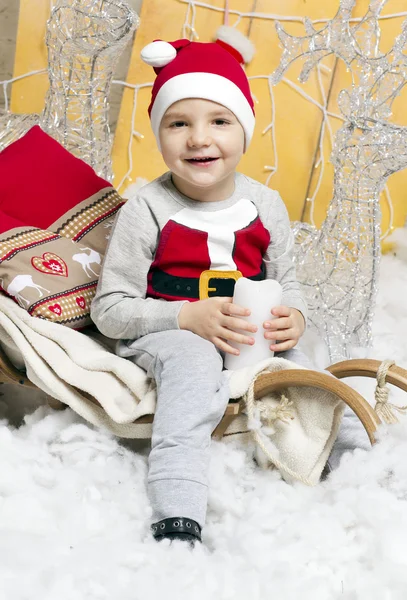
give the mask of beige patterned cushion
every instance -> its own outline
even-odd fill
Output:
[[[49,320],[75,328],[80,328],[90,323],[90,304],[95,292],[101,263],[116,213],[124,202],[109,182],[98,176],[90,166],[67,150],[38,126],[34,126],[23,136],[5,148],[0,155],[0,291],[9,295],[33,316]]]
[[[13,298],[32,315],[74,328],[80,328],[90,324],[90,305],[95,292],[103,256],[116,213],[124,201],[113,188],[109,187],[98,192],[69,211],[47,230],[31,227],[16,227],[0,235],[0,284],[4,291]]]

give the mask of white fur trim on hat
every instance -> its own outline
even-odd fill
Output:
[[[166,110],[177,101],[188,98],[196,98],[210,100],[225,106],[234,114],[242,126],[245,134],[245,152],[251,140],[255,124],[255,118],[252,110],[246,98],[238,86],[230,80],[217,74],[202,72],[192,72],[174,76],[163,84],[156,97],[151,112],[151,124],[159,149],[159,127]]]
[[[223,25],[218,28],[214,39],[218,39],[232,47],[240,53],[243,59],[245,64],[248,64],[252,59],[255,53],[255,48],[252,42],[243,34],[238,30],[229,26]]]
[[[171,62],[177,55],[177,51],[172,45],[167,42],[163,41],[155,41],[145,46],[141,51],[141,57],[144,62],[149,65],[153,67],[161,67],[165,66]]]

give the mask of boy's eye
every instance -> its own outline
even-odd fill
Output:
[[[225,125],[230,123],[227,120],[223,119],[216,119],[215,122],[216,125],[222,125],[220,126]]]
[[[180,128],[187,124],[183,121],[177,121],[172,123],[171,123],[170,127],[176,128]]]

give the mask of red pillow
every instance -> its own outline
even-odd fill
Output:
[[[96,289],[101,264],[116,213],[124,202],[110,183],[97,176],[91,167],[65,149],[38,126],[34,126],[21,138],[8,146],[0,155],[0,293],[8,294],[33,316],[53,321],[74,328],[82,327],[90,323],[90,305]]]
[[[25,225],[26,224],[17,219],[6,214],[1,210],[0,211],[0,235],[5,232],[6,232],[15,228],[24,227]]]
[[[26,225],[46,229],[68,211],[103,188],[112,187],[110,183],[99,177],[89,165],[77,158],[36,125],[29,130],[23,137],[6,147],[0,154],[0,212]],[[1,215],[0,222],[0,234],[10,228]]]

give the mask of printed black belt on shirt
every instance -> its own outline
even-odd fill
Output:
[[[195,299],[203,299],[207,297],[222,296],[233,297],[236,280],[243,275],[238,271],[229,272],[215,271],[204,271],[199,278],[193,278],[174,276],[162,271],[154,271],[152,275],[152,286],[154,291],[164,295]],[[263,269],[257,274],[248,278],[255,281],[265,280],[265,270]]]

